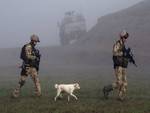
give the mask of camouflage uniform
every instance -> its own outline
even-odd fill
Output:
[[[114,69],[116,80],[116,82],[112,85],[114,89],[118,89],[118,95],[120,99],[124,99],[127,89],[127,83],[126,72],[128,61],[128,59],[124,58],[123,55],[123,49],[125,48],[124,41],[123,43],[122,39],[119,40],[114,44],[113,49],[113,55]]]
[[[28,62],[23,61],[22,70],[21,69],[21,74],[18,85],[13,92],[13,97],[18,97],[20,93],[21,88],[25,83],[26,78],[30,75],[35,85],[35,94],[38,96],[42,95],[41,94],[41,88],[39,79],[38,75],[38,71],[36,67]],[[32,60],[36,59],[36,57],[34,53],[34,45],[33,47],[31,43],[27,44],[25,46],[25,51],[26,59],[27,57],[28,61],[32,61]]]

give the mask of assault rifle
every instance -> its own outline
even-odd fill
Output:
[[[137,67],[137,63],[136,65],[133,54],[131,50],[131,48],[125,49],[127,48],[124,48],[123,53],[124,55],[123,56],[127,58],[128,58],[129,62],[133,64]]]

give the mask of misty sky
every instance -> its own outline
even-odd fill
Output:
[[[87,25],[89,30],[96,22],[98,17],[126,8],[143,0],[0,0],[0,40],[1,38],[0,44],[0,48],[15,47],[19,47],[28,42],[32,33],[39,35],[41,41],[40,46],[46,46],[59,45],[59,40],[57,22],[61,20],[63,17],[65,12],[68,11],[73,10],[84,15],[87,20]]]

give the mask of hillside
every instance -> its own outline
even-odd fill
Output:
[[[150,11],[149,13],[150,7],[150,1],[148,0],[146,0],[127,9],[125,9],[116,13],[104,16],[98,19],[97,23],[87,34],[83,39],[78,42],[78,43],[82,45],[84,44],[93,46],[98,45],[107,50],[111,48],[114,41],[118,39],[119,34],[122,29],[126,29],[129,32],[130,36],[129,40],[128,40],[130,47],[131,45],[134,49],[138,50],[138,54],[150,55],[147,51],[147,53],[144,52],[149,50],[148,45],[150,42],[150,38],[148,38],[150,35],[149,28],[150,30]]]

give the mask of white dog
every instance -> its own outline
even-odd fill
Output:
[[[78,99],[73,93],[75,89],[80,89],[80,87],[78,83],[74,83],[76,84],[58,84],[60,85],[56,84],[55,83],[55,87],[57,90],[57,94],[54,99],[56,102],[57,98],[58,97],[59,97],[61,93],[61,92],[65,92],[69,94],[68,97],[68,101],[70,101],[70,96],[73,96],[77,101]]]

